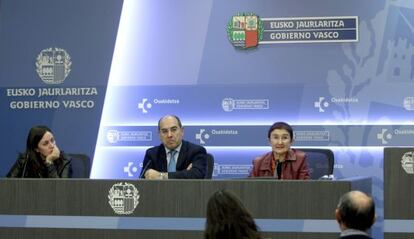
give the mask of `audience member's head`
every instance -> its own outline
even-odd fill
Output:
[[[219,190],[210,197],[207,206],[207,215],[205,235],[205,239],[229,239],[233,238],[242,239],[257,239],[261,238],[260,234],[253,218],[237,196],[230,192],[225,190]]]
[[[358,191],[350,191],[341,197],[335,212],[336,219],[338,222],[342,231],[349,229],[353,229],[363,231],[367,231],[374,224],[375,220],[375,205],[373,199],[369,196],[362,192]]]

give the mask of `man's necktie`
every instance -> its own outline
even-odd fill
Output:
[[[170,160],[168,166],[168,172],[176,172],[176,166],[175,155],[177,152],[178,151],[172,150],[169,152],[170,156]]]

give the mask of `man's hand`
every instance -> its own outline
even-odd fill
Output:
[[[186,169],[186,170],[190,170],[192,167],[192,163],[190,163],[190,164]]]
[[[148,169],[145,173],[145,175],[144,175],[146,179],[161,179],[161,175],[160,172],[157,171],[153,169]]]

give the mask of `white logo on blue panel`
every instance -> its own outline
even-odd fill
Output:
[[[108,130],[107,134],[107,138],[108,142],[112,143],[116,143],[118,142],[120,138],[119,131],[115,130]]]
[[[314,102],[314,107],[319,109],[319,112],[325,112],[325,110],[329,105],[329,103],[326,99],[325,101],[325,97],[319,97],[319,100]]]
[[[198,142],[203,145],[207,142],[204,141],[207,140],[211,137],[210,136],[206,131],[205,129],[200,129],[199,133],[196,133],[195,138],[195,139],[200,141]]]
[[[141,102],[141,103],[138,104],[138,108],[142,110],[142,114],[143,113],[145,114],[148,113],[148,109],[152,108],[152,104],[150,102],[149,103],[147,98],[143,98]]]
[[[123,142],[134,142],[151,141],[152,139],[152,133],[151,131],[147,131],[127,130],[108,130],[106,134],[106,137],[109,143],[113,144]]]
[[[72,64],[70,56],[64,49],[55,47],[56,48],[48,48],[41,51],[37,57],[35,65],[36,65],[36,71],[37,73],[44,83],[49,84],[59,84],[63,83],[65,79],[69,74],[71,70],[71,64]]]
[[[388,133],[388,129],[382,129],[381,133],[377,134],[377,139],[381,140],[382,144],[388,144],[388,140],[392,139],[392,134],[390,133]]]
[[[299,141],[329,141],[330,139],[330,132],[328,131],[318,131],[314,130],[316,131],[294,131],[294,141],[298,142]]]
[[[213,136],[217,137],[217,138],[222,140],[226,139],[222,137],[227,137],[240,134],[239,133],[238,130],[234,129],[222,129],[218,128],[216,129],[212,129],[208,131],[205,129],[201,129],[198,131],[200,132],[195,134],[195,139],[199,141],[199,143],[203,145],[207,143],[205,142]]]
[[[249,174],[252,167],[252,165],[231,164],[222,164],[214,163],[214,165],[213,176],[216,177],[222,175],[247,175]]]
[[[230,112],[234,110],[267,110],[270,108],[269,99],[242,99],[224,98],[221,105],[223,110],[226,112]]]
[[[414,97],[410,96],[412,97],[405,97],[403,101],[403,105],[406,110],[409,111],[413,111],[414,109]]]
[[[231,98],[224,98],[222,101],[222,107],[224,111],[229,112],[233,111],[234,107],[234,100]]]
[[[134,176],[134,172],[135,174],[138,170],[139,169],[135,166],[133,166],[134,164],[134,162],[128,162],[128,165],[124,167],[124,172],[127,173],[128,177],[132,177]]]
[[[180,104],[180,100],[178,99],[158,99],[156,98],[152,100],[152,104],[147,98],[143,98],[139,104],[138,102],[138,110],[139,108],[142,112],[144,114],[148,113],[149,109],[150,109],[155,105],[169,105],[176,104],[176,105]]]

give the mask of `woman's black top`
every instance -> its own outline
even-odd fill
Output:
[[[40,160],[27,157],[23,154],[19,154],[19,156],[15,163],[10,170],[7,175],[7,177],[14,178],[70,178],[72,174],[71,160],[66,157],[62,152],[59,158],[53,161],[53,164],[47,165]]]

